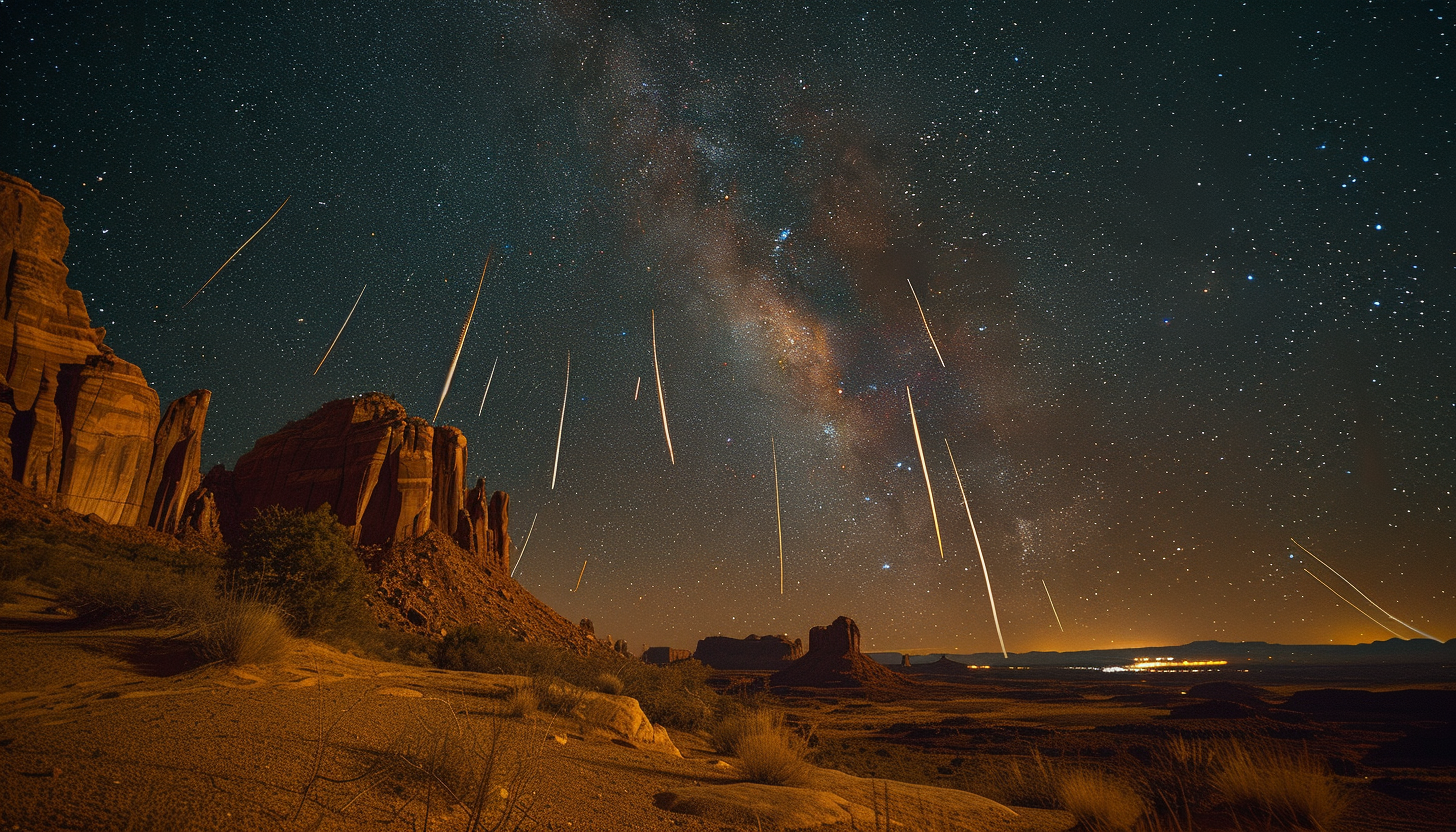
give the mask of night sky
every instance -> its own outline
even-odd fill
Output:
[[[196,387],[212,389],[203,466],[232,463],[260,437],[336,398],[379,389],[429,417],[489,247],[499,247],[441,419],[470,437],[470,474],[510,493],[516,548],[540,513],[517,578],[558,611],[631,643],[691,647],[702,635],[793,634],[846,613],[861,622],[867,650],[996,650],[984,581],[945,445],[949,438],[976,518],[1009,650],[1174,644],[1200,639],[1330,643],[1391,637],[1304,572],[1306,566],[1357,603],[1361,598],[1289,542],[1295,536],[1394,615],[1441,638],[1456,636],[1456,334],[1456,218],[1452,18],[1444,4],[1018,3],[639,4],[367,3],[323,13],[308,4],[107,3],[83,9],[8,0],[0,6],[0,165],[66,205],[71,279],[116,352],[142,367],[164,403]],[[945,545],[940,559],[907,405],[912,390]],[[675,465],[669,464],[653,379],[649,316],[654,308]],[[780,597],[770,437],[778,450],[787,581]],[[290,195],[276,220],[185,310],[181,303]],[[568,349],[572,378],[557,487],[549,488]],[[358,311],[318,376],[310,375],[364,284]],[[916,287],[946,366],[939,364],[908,287]],[[500,361],[481,417],[476,412],[495,357]]]

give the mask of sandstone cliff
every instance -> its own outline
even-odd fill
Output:
[[[60,507],[116,525],[146,525],[176,533],[200,480],[198,453],[187,450],[199,442],[208,400],[207,391],[195,391],[168,409],[180,408],[177,417],[161,425],[159,399],[139,368],[119,358],[103,343],[105,330],[92,327],[81,293],[67,285],[68,270],[62,259],[70,239],[60,204],[16,177],[0,172],[0,268],[4,273],[4,296],[0,306],[0,475],[22,483]]]
[[[462,487],[469,454],[465,436],[453,426],[432,427],[425,420],[408,415],[402,405],[383,393],[331,401],[310,415],[258,440],[230,472],[220,466],[209,472],[203,484],[215,497],[224,536],[234,540],[259,510],[274,505],[310,511],[327,502],[359,546],[385,547],[422,537],[435,529],[495,570],[509,572],[508,495],[496,491],[486,505],[483,480],[467,494]]]

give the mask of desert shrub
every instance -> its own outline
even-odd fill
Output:
[[[807,745],[801,736],[782,725],[774,726],[762,724],[738,737],[735,746],[739,769],[745,779],[751,782],[773,785],[798,785],[806,780],[811,768],[805,760]]]
[[[707,726],[712,720],[719,697],[706,683],[708,670],[696,661],[679,662],[663,667],[651,665],[615,654],[582,656],[560,647],[525,642],[508,633],[489,627],[471,625],[447,634],[435,651],[435,664],[442,668],[501,674],[556,678],[580,688],[599,689],[602,675],[611,675],[621,682],[621,693],[637,700],[645,713],[654,723],[682,730],[696,730]],[[552,710],[548,696],[537,690],[543,709]]]
[[[1144,802],[1126,781],[1104,772],[1084,769],[1075,769],[1061,772],[1055,776],[1055,791],[1061,807],[1073,815],[1082,826],[1091,830],[1130,830],[1145,813]]]
[[[507,715],[519,717],[528,715],[537,711],[540,706],[538,698],[533,687],[527,686],[521,686],[514,689],[507,700],[504,711]]]
[[[783,719],[781,714],[765,709],[747,711],[724,717],[711,728],[709,736],[710,742],[715,751],[724,754],[735,754],[740,740],[747,735],[780,730],[783,726]]]
[[[199,622],[194,639],[199,654],[206,659],[234,664],[260,664],[277,659],[287,650],[290,638],[281,610],[275,605],[260,599],[253,593],[235,593],[218,600],[205,620]]]
[[[617,675],[607,672],[603,672],[596,677],[595,688],[600,692],[613,695],[622,695],[624,690],[624,685],[622,681]]]
[[[1348,805],[1348,797],[1326,768],[1306,754],[1291,755],[1271,746],[1249,747],[1231,742],[1222,751],[1211,780],[1215,790],[1232,811],[1260,816],[1269,823],[1291,828],[1328,829]]]
[[[1056,793],[1053,770],[1039,751],[1034,751],[1028,756],[978,755],[970,759],[961,772],[962,788],[1008,805],[1042,808],[1055,808],[1060,804]]]
[[[216,601],[216,572],[209,570],[195,570],[179,573],[153,562],[133,562],[110,560],[95,562],[70,560],[53,564],[50,571],[60,602],[84,615],[107,620],[148,620],[187,623],[197,621],[209,611]]]
[[[539,710],[563,716],[573,715],[584,698],[584,690],[557,677],[546,675],[539,675],[532,678],[530,689],[537,701]]]
[[[247,529],[246,539],[232,562],[241,583],[257,585],[275,597],[301,633],[309,635],[359,627],[370,615],[365,601],[373,581],[352,546],[347,532],[326,504],[309,513],[274,506],[263,510]]]

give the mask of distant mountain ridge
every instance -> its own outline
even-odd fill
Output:
[[[1191,661],[1225,660],[1232,664],[1411,664],[1456,662],[1456,639],[1440,642],[1424,639],[1393,639],[1353,645],[1286,645],[1263,642],[1223,642],[1214,640],[1196,641],[1184,645],[1068,651],[1038,651],[1012,654],[1006,659],[999,653],[952,654],[932,653],[910,656],[911,665],[927,664],[937,660],[943,655],[961,664],[998,667],[1101,667],[1124,666],[1138,659],[1166,657]],[[899,665],[905,654],[898,652],[875,652],[866,655],[883,664]]]

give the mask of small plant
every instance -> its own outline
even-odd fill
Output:
[[[791,786],[804,783],[812,767],[806,762],[807,744],[798,734],[780,724],[774,727],[760,723],[738,737],[734,746],[739,763],[738,767],[746,780],[757,783]]]
[[[1103,772],[1088,770],[1071,770],[1056,775],[1055,790],[1061,807],[1072,814],[1083,827],[1093,830],[1127,830],[1132,828],[1145,813],[1145,804],[1126,781]]]
[[[783,730],[783,719],[781,714],[765,709],[758,709],[727,717],[721,720],[711,729],[709,738],[713,749],[722,754],[736,754],[739,743],[747,735]]]
[[[231,594],[217,601],[207,619],[200,622],[195,639],[198,653],[206,659],[234,664],[260,664],[278,659],[287,649],[291,640],[281,611],[276,605],[265,602],[252,593]]]
[[[273,593],[304,635],[313,635],[336,629],[348,629],[369,618],[366,600],[372,581],[349,538],[348,532],[338,521],[326,503],[310,513],[273,506],[263,510],[248,528],[247,537],[233,563],[243,581]]]
[[[542,675],[533,678],[531,688],[541,710],[561,716],[571,716],[583,700],[582,690],[554,676]]]
[[[621,679],[617,675],[607,672],[603,672],[597,676],[596,683],[596,689],[600,692],[612,695],[621,695],[624,690],[624,685]]]
[[[1212,777],[1213,788],[1234,812],[1258,815],[1270,823],[1286,827],[1325,830],[1341,815],[1348,804],[1349,797],[1338,785],[1325,767],[1309,757],[1307,753],[1293,756],[1271,747],[1248,748],[1231,742]]]
[[[537,711],[539,707],[539,702],[536,694],[532,687],[523,686],[515,688],[507,700],[505,707],[505,713],[511,716],[520,717],[529,715]]]

